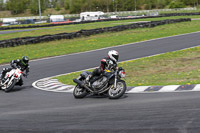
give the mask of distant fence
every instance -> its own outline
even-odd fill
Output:
[[[52,24],[48,24],[36,25],[20,26],[10,26],[0,27],[0,30],[7,30],[20,29],[35,28],[49,27],[58,26],[68,25],[81,24],[89,23],[98,22],[113,21],[128,20],[135,19],[139,19],[154,18],[164,17],[177,16],[185,16],[196,15],[200,15],[200,12],[195,12],[197,13],[172,13],[164,14],[157,16],[145,16],[141,17],[125,18],[120,18],[108,19],[96,20],[88,21],[74,22],[68,23]]]
[[[159,12],[163,12],[176,11],[182,11],[186,10],[184,11],[193,10],[197,10],[197,8],[195,7],[191,7],[193,8],[182,8],[168,9],[161,9],[147,10],[132,11],[127,11],[113,12],[109,12],[104,14],[110,15],[114,15],[114,14],[118,15],[127,14],[136,14],[134,15],[145,13]]]
[[[31,16],[29,17],[12,17],[12,19],[21,20],[34,19],[40,19],[40,16]],[[47,19],[49,17],[45,16],[41,16],[41,19]],[[0,21],[4,21],[2,20],[6,18],[0,18]]]
[[[31,16],[27,17],[11,17],[19,21],[20,20],[34,19],[40,19],[40,16]],[[67,17],[78,17],[81,15],[77,14],[67,14],[63,16]],[[41,19],[47,19],[50,17],[46,16],[41,16]],[[3,21],[4,18],[0,18],[0,21]]]
[[[124,14],[138,14],[145,13],[156,12],[160,12],[167,11],[165,12],[170,11],[180,11],[187,10],[185,11],[190,10],[197,10],[197,8],[195,7],[193,8],[183,8],[167,9],[163,9],[147,10],[131,11],[127,11],[113,12],[109,12],[104,14],[109,15],[119,14],[117,15]],[[13,17],[14,19],[19,20],[34,19],[40,19],[40,16],[31,16],[29,17]],[[78,17],[81,15],[79,14],[65,14],[64,16],[67,18],[74,17]],[[41,16],[42,19],[48,19],[48,16]],[[4,18],[0,18],[0,21],[3,21]]]
[[[162,25],[181,22],[191,21],[191,19],[189,18],[184,18],[182,19],[172,19],[157,21],[147,22],[128,24],[130,25],[122,25],[111,27],[107,27],[94,29],[86,30],[81,30],[77,32],[67,33],[63,33],[51,35],[46,35],[34,37],[27,37],[17,38],[6,40],[4,40],[0,41],[0,46],[1,48],[8,47],[13,47],[17,46],[22,45],[34,44],[39,43],[52,41],[64,39],[70,39],[77,38],[83,36],[88,36],[102,33],[111,32],[117,32],[126,30],[130,29],[143,28],[148,28],[157,26]]]
[[[137,19],[150,18],[154,18],[163,17],[161,16],[144,16],[144,17],[128,18],[123,18],[109,19],[95,20],[89,21],[73,22],[68,23],[52,24],[48,24],[36,25],[20,26],[10,26],[0,27],[0,30],[7,30],[20,29],[35,28],[49,27],[58,26],[68,25],[81,24],[89,23],[98,22],[113,21],[126,20]]]

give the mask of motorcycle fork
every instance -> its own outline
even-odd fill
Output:
[[[117,86],[117,70],[115,73],[115,77],[114,88],[118,87]]]
[[[7,80],[2,84],[2,86],[5,85],[8,81],[9,83],[9,78],[5,79]]]
[[[14,78],[14,77],[13,75],[7,85],[9,85],[12,81]],[[9,79],[10,78],[6,79],[9,80]]]

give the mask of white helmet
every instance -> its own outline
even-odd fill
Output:
[[[117,51],[113,50],[112,50],[108,52],[108,57],[112,60],[116,62],[117,62],[119,57],[119,53]]]

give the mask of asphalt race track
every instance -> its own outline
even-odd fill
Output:
[[[5,30],[1,31],[0,30],[0,35],[3,34],[7,34],[19,32],[33,31],[37,30],[50,29],[55,28],[57,27],[53,27],[49,28],[36,28],[30,29],[16,30],[9,30],[3,31]]]
[[[127,132],[146,133],[175,133],[200,133],[200,92],[163,93],[143,94],[127,94],[122,98],[118,100],[110,100],[104,97],[90,97],[79,100],[73,98],[72,94],[49,92],[35,89],[31,86],[33,82],[39,79],[60,74],[82,70],[88,68],[94,67],[99,65],[100,61],[107,53],[111,49],[119,50],[120,56],[120,61],[138,58],[182,49],[192,47],[199,46],[200,42],[200,32],[185,35],[137,43],[130,45],[122,46],[83,53],[67,55],[58,57],[33,61],[30,63],[31,67],[31,71],[28,79],[24,79],[25,85],[22,87],[16,87],[14,92],[8,93],[0,92],[0,133],[22,133],[31,132],[44,133],[42,132],[53,133],[73,132],[77,133],[100,132],[108,133],[112,132],[121,133]],[[7,66],[0,66],[1,69]]]
[[[4,31],[0,31],[0,35],[3,34],[8,34],[12,33],[21,32],[29,31],[40,30],[38,29],[28,29],[24,30],[12,30]]]

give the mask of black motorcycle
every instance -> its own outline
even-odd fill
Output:
[[[121,97],[126,91],[126,82],[120,79],[125,77],[125,70],[120,67],[116,70],[114,71],[105,70],[104,73],[99,76],[95,76],[90,79],[90,82],[88,82],[87,83],[86,78],[92,73],[87,71],[82,72],[78,78],[72,80],[77,84],[76,87],[74,89],[73,94],[75,98],[83,98],[89,94],[98,95],[106,94],[111,99],[117,99]]]

